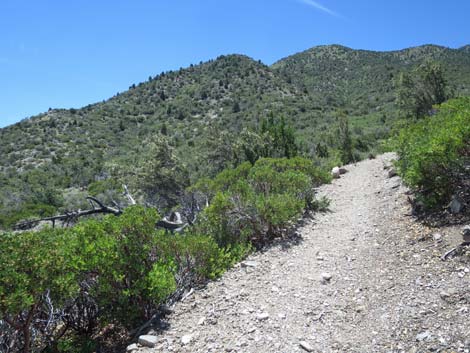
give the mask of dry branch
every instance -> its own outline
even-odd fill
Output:
[[[100,201],[92,196],[86,197],[92,208],[85,210],[79,210],[67,212],[63,214],[39,219],[35,220],[30,220],[24,221],[17,223],[14,227],[15,230],[27,230],[35,227],[41,222],[46,222],[48,221],[52,222],[52,226],[55,227],[56,221],[61,221],[66,224],[72,222],[81,217],[96,214],[113,214],[117,216],[122,214],[122,210],[117,207],[110,207],[105,205]]]

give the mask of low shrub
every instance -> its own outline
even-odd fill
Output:
[[[437,208],[447,204],[453,196],[462,193],[468,193],[468,182],[470,175],[470,97],[465,97],[451,100],[437,107],[434,115],[421,120],[402,129],[395,141],[395,146],[399,158],[397,162],[398,171],[408,185],[415,190],[419,199],[430,209]]]
[[[313,191],[314,187],[329,180],[329,176],[314,167],[310,161],[298,157],[291,159],[260,159],[253,165],[245,163],[234,169],[226,169],[214,178],[201,180],[193,189],[206,197],[209,204],[201,214],[196,225],[182,234],[171,234],[162,230],[156,230],[155,225],[160,218],[156,210],[137,206],[127,207],[119,217],[112,215],[80,222],[71,228],[53,229],[47,228],[37,232],[28,232],[0,234],[0,309],[0,351],[6,353],[19,351],[32,352],[44,351],[87,352],[100,350],[99,334],[111,326],[128,330],[152,317],[161,305],[174,298],[185,289],[219,276],[228,268],[245,257],[255,247],[283,233],[295,223],[304,210],[318,208]]]
[[[242,258],[251,250],[245,242],[221,248],[211,236],[200,234],[171,234],[154,228],[159,216],[155,210],[134,206],[126,209],[120,217],[110,215],[100,219],[88,220],[68,229],[45,229],[38,232],[8,233],[0,236],[0,325],[1,331],[0,352],[17,352],[24,346],[24,351],[40,352],[47,346],[72,352],[97,348],[96,335],[110,325],[130,329],[150,318],[176,289],[194,285],[219,276],[229,267]]]
[[[282,235],[297,219],[305,209],[314,209],[314,187],[329,181],[331,176],[314,166],[312,162],[304,158],[296,157],[291,159],[283,158],[278,159],[268,158],[259,159],[255,164],[245,163],[233,169],[224,170],[212,180],[206,179],[202,180],[191,189],[202,193],[210,203],[203,213],[199,228],[202,233],[209,234],[223,247],[233,244],[250,242],[257,246],[261,246],[274,237]]]

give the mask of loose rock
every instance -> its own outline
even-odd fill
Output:
[[[470,243],[470,225],[467,225],[463,227],[462,231],[463,241],[467,243]]]
[[[326,273],[326,272],[321,274],[321,282],[323,283],[327,283],[332,279],[332,275],[330,273]]]
[[[397,173],[395,169],[391,168],[392,169],[389,169],[387,174],[388,176],[388,178],[392,178],[398,175],[397,174]]]
[[[311,345],[304,341],[300,341],[299,344],[302,349],[308,352],[313,352],[314,350],[314,349]]]
[[[185,345],[189,344],[192,340],[192,335],[185,335],[181,338],[181,342],[184,346]]]
[[[331,172],[332,177],[335,179],[339,179],[340,177],[340,168],[338,167],[334,167]]]
[[[158,341],[158,337],[150,335],[141,335],[143,336],[139,336],[138,341],[139,344],[146,347],[152,348],[156,345]]]
[[[431,333],[428,331],[424,331],[424,332],[417,334],[416,339],[416,340],[420,342],[423,341],[427,340],[431,338]]]
[[[137,344],[135,343],[132,344],[128,346],[127,345],[126,352],[131,352],[138,349],[139,348]]]
[[[256,315],[257,320],[262,321],[266,320],[271,316],[267,313],[261,313]]]
[[[253,268],[257,266],[258,265],[257,262],[253,261],[248,261],[248,260],[246,261],[242,261],[241,264],[242,267],[249,267]]]

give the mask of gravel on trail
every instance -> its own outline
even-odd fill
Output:
[[[158,337],[153,348],[134,345],[128,351],[149,353],[172,352],[342,352],[470,352],[470,264],[457,257],[444,262],[439,257],[455,244],[458,230],[454,228],[431,229],[417,222],[411,217],[405,189],[398,176],[389,177],[387,168],[395,155],[385,154],[347,167],[348,172],[329,184],[318,188],[319,195],[327,196],[331,201],[330,212],[316,214],[313,219],[305,221],[299,230],[300,236],[296,241],[278,241],[264,251],[256,253],[201,290],[197,290],[176,305],[172,314],[167,317],[168,328],[161,331],[151,331],[146,334]]]

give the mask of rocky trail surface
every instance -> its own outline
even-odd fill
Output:
[[[386,154],[348,167],[349,172],[331,184],[320,187],[318,193],[326,196],[332,201],[329,212],[318,214],[299,228],[299,239],[280,241],[264,251],[253,254],[245,261],[202,289],[194,291],[175,306],[173,313],[168,316],[168,328],[161,331],[149,331],[150,337],[142,337],[141,343],[128,348],[136,352],[156,353],[163,352],[405,352],[470,352],[470,265],[461,256],[442,262],[440,256],[459,241],[457,228],[430,229],[416,222],[408,215],[410,211],[406,198],[406,190],[398,177],[389,178],[383,165],[390,165],[393,154]]]

